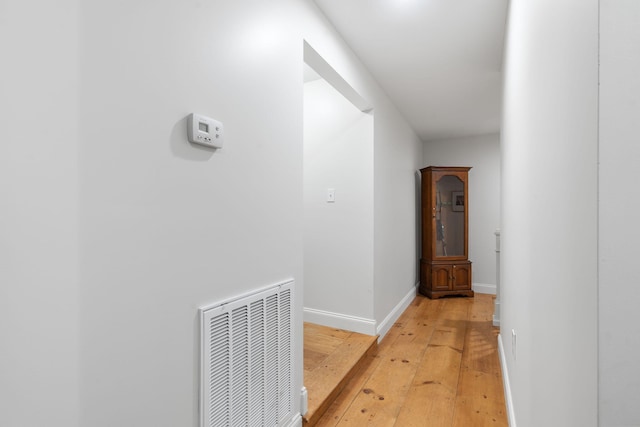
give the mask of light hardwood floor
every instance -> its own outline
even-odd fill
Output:
[[[492,326],[493,296],[477,294],[474,298],[445,298],[433,301],[418,295],[378,346],[366,356],[365,362],[339,395],[331,402],[323,416],[314,425],[319,426],[382,426],[461,427],[508,426],[496,342],[498,330]]]
[[[367,362],[367,355],[372,354],[377,345],[377,337],[313,324],[305,322],[304,327],[304,384],[308,391],[308,411],[304,417],[304,426],[313,426],[344,388],[348,382],[358,371],[361,366]]]

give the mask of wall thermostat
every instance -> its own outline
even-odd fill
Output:
[[[214,148],[223,148],[223,123],[208,117],[193,113],[188,116],[188,140],[193,143]]]

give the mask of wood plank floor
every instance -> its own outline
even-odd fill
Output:
[[[308,391],[308,411],[304,417],[305,426],[313,426],[340,393],[348,382],[374,351],[377,345],[377,337],[323,326],[309,323],[304,323],[304,384]]]
[[[498,329],[492,326],[493,296],[477,294],[474,298],[447,298],[432,300],[418,296],[363,364],[315,425],[323,427],[332,426],[381,426],[462,427],[507,426],[506,413],[496,339]]]

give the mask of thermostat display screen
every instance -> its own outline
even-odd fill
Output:
[[[209,127],[207,123],[199,122],[199,130],[203,132],[208,133],[209,131]]]

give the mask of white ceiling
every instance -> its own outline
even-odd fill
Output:
[[[314,0],[388,94],[421,138],[425,141],[499,132],[500,128],[503,45],[508,0]]]

